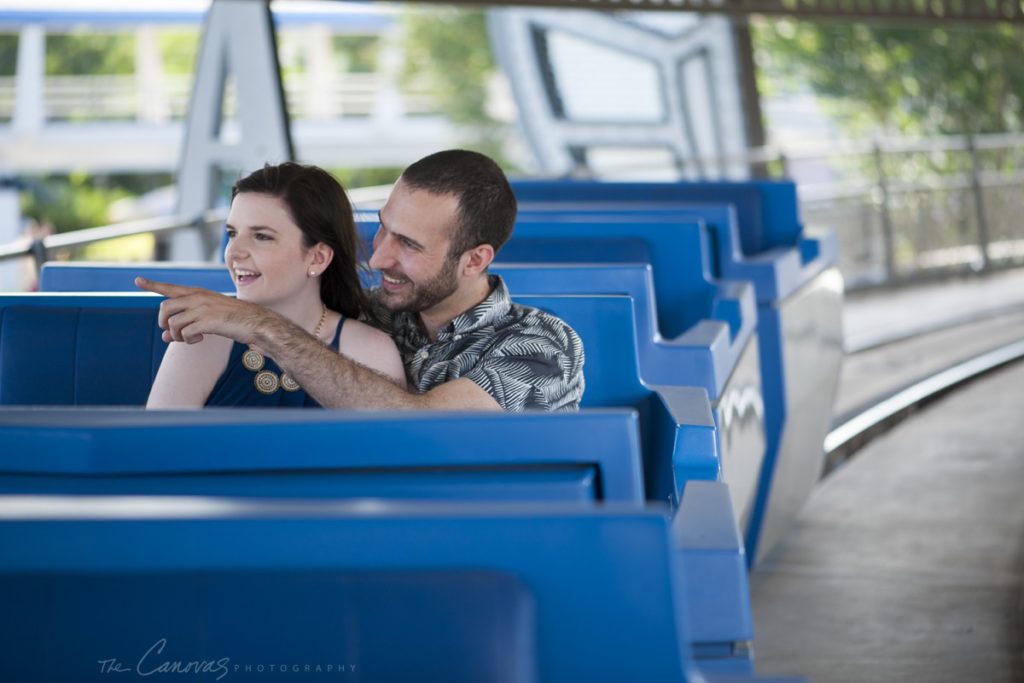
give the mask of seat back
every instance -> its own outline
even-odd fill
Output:
[[[0,633],[8,653],[0,667],[8,680],[108,680],[101,663],[115,661],[140,673],[156,670],[163,661],[203,661],[210,674],[256,672],[258,666],[339,666],[363,680],[526,681],[686,680],[687,653],[678,572],[663,511],[608,509],[585,514],[562,507],[413,506],[389,504],[245,503],[223,499],[81,499],[0,497],[0,546],[20,550],[0,556]]]
[[[51,261],[43,264],[40,272],[39,291],[44,292],[139,292],[133,281],[135,277],[142,276],[151,280],[204,288],[220,292],[233,292],[235,288],[228,271],[223,263],[176,263],[158,262],[128,263]]]
[[[57,298],[39,299],[10,295],[1,298],[30,305],[0,305],[0,405],[144,405],[166,347],[157,324],[157,298],[149,298],[144,307],[98,308],[78,305],[79,301],[65,298],[61,307]]]
[[[779,246],[792,246],[802,231],[799,215],[795,184],[791,181],[758,180],[754,181],[687,182],[609,182],[566,180],[514,180],[512,185],[518,200],[527,207],[536,202],[605,202],[616,201],[639,202],[692,202],[730,204],[734,206],[741,230],[741,247],[744,254],[751,255],[763,252]]]
[[[348,412],[233,409],[177,412],[6,410],[0,412],[0,428],[5,446],[0,487],[13,492],[30,485],[47,492],[108,493],[124,492],[241,495],[432,497],[634,501],[644,498],[637,418],[627,410],[581,415],[536,413],[483,415],[398,413],[374,416]],[[142,405],[164,348],[156,323],[157,297],[126,295],[29,295],[0,296],[0,405]],[[124,339],[110,343],[111,329]],[[381,446],[381,433],[388,433],[387,448]]]

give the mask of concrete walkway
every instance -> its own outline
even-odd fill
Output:
[[[975,312],[996,310],[1012,306],[1024,307],[1024,267],[986,275],[895,289],[879,289],[847,294],[843,310],[844,337],[848,348],[882,337],[903,333]]]

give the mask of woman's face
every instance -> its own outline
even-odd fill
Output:
[[[306,249],[303,244],[303,233],[293,221],[285,203],[277,197],[255,193],[240,193],[234,198],[226,224],[228,240],[224,255],[225,262],[231,274],[239,299],[271,307],[277,304],[286,304],[312,286],[319,294],[319,275],[327,266],[317,262],[316,249]]]

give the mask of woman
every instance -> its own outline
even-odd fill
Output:
[[[226,223],[227,241],[224,258],[236,288],[237,298],[268,307],[352,359],[405,386],[404,367],[391,337],[355,319],[367,310],[367,300],[359,281],[356,256],[357,237],[350,204],[340,184],[322,168],[285,163],[275,166],[268,165],[237,182],[233,188],[231,209]],[[194,408],[202,406],[316,406],[320,405],[259,349],[214,335],[205,335],[202,341],[194,344],[170,343],[154,382],[147,404],[147,408]]]

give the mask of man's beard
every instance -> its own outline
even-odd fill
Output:
[[[439,273],[428,281],[420,284],[412,284],[412,298],[405,302],[399,302],[393,305],[389,302],[387,297],[383,297],[383,302],[393,312],[409,312],[418,313],[433,307],[453,294],[458,289],[457,271],[458,259],[446,259],[444,266]]]

